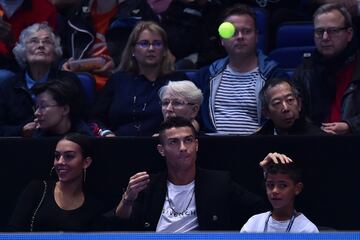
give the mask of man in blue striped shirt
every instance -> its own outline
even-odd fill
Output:
[[[209,66],[199,70],[195,76],[194,81],[201,89],[204,95],[204,102],[200,111],[201,121],[201,127],[204,132],[214,132],[220,134],[230,134],[249,135],[256,131],[263,123],[263,118],[261,110],[261,105],[258,96],[260,90],[268,78],[278,76],[287,77],[286,73],[280,70],[277,63],[271,60],[260,51],[256,46],[258,36],[258,32],[256,24],[256,16],[253,10],[249,7],[245,5],[237,4],[226,11],[223,18],[224,22],[228,22],[232,23],[235,29],[233,36],[221,39],[222,44],[226,51],[228,56],[222,59],[217,60]]]

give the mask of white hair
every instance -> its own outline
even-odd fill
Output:
[[[159,97],[162,101],[164,94],[168,91],[170,91],[174,94],[186,98],[184,99],[190,103],[195,104],[196,104],[200,106],[203,100],[203,96],[202,91],[198,88],[197,88],[193,82],[187,80],[184,80],[180,81],[169,81],[167,85],[163,86],[159,91]]]
[[[21,33],[18,41],[13,49],[13,53],[17,61],[21,67],[25,68],[27,63],[27,59],[25,58],[26,46],[26,42],[31,35],[41,30],[44,30],[49,32],[52,40],[54,43],[54,51],[55,57],[54,61],[55,61],[61,57],[63,52],[62,49],[60,42],[60,38],[56,36],[53,32],[52,28],[49,26],[47,22],[43,22],[41,23],[36,23],[24,29]]]

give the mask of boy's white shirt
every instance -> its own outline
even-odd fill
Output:
[[[257,233],[264,232],[265,223],[268,218],[270,211],[252,216],[245,224],[242,228],[240,232],[249,233]],[[291,233],[317,233],[319,232],[318,228],[303,214],[301,213],[297,216],[296,216],[292,226],[290,230]],[[277,221],[270,217],[268,224],[267,232],[285,232],[288,225],[291,219],[284,221]]]

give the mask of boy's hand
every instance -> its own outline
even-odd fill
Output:
[[[270,164],[287,164],[293,162],[292,159],[283,154],[275,152],[274,153],[270,153],[258,164],[262,167],[265,172],[267,168],[268,168]]]

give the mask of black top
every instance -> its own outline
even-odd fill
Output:
[[[55,201],[54,194],[55,182],[47,182],[46,193],[40,207],[38,208],[39,204],[44,193],[45,185],[43,181],[32,181],[21,194],[15,209],[13,213],[9,224],[12,229],[18,231],[30,231],[31,222],[33,222],[33,231],[87,231],[91,230],[95,220],[98,219],[102,211],[102,205],[97,201],[88,195],[85,195],[84,203],[79,208],[72,210],[64,210],[59,207]],[[34,218],[34,213],[37,208],[38,209]]]
[[[294,123],[292,127],[288,129],[287,134],[290,135],[327,135],[327,133],[321,130],[320,127],[316,126],[313,124],[303,119],[299,119],[294,122]],[[269,120],[259,129],[259,130],[254,133],[254,135],[274,135],[275,126],[274,125],[273,121]],[[280,135],[282,134],[277,133]]]

